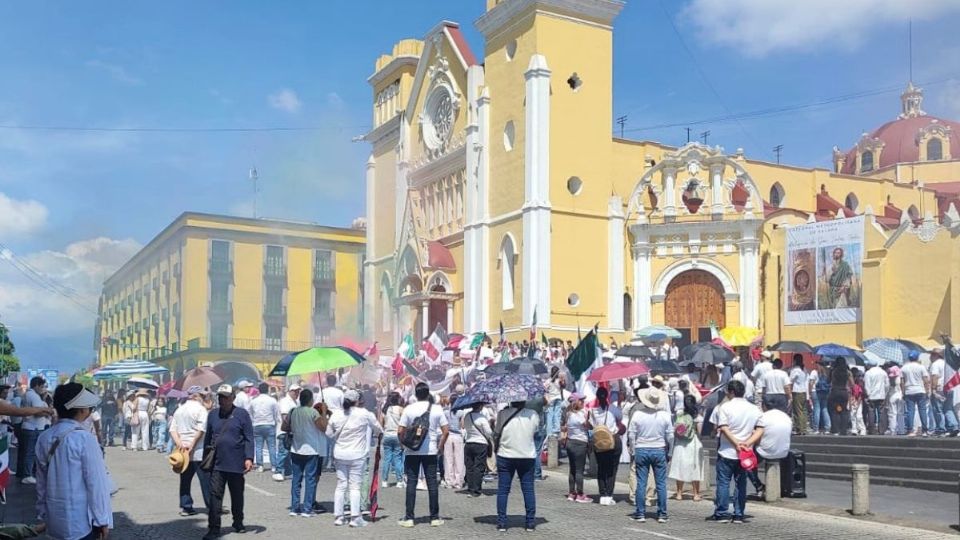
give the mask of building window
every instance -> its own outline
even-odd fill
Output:
[[[623,294],[623,322],[625,330],[631,330],[633,326],[632,322],[632,296],[628,293]]]
[[[781,208],[784,202],[785,196],[785,190],[779,182],[777,182],[770,188],[769,201],[770,205],[776,208]]]
[[[211,244],[211,259],[219,261],[229,261],[230,257],[229,253],[230,249],[230,245],[229,242],[220,240],[213,240]]]
[[[928,161],[935,161],[943,159],[942,139],[935,137],[929,140],[926,145],[926,155]]]
[[[861,153],[861,173],[873,171],[874,167],[874,156],[872,151],[867,150]]]
[[[512,237],[508,235],[502,240],[500,252],[500,257],[502,288],[502,309],[505,310],[513,309],[514,305],[515,287],[515,267],[516,249]]]
[[[279,246],[267,246],[264,268],[265,275],[269,277],[277,277],[284,278],[286,275],[286,269],[284,263],[284,257],[283,248]]]
[[[282,326],[278,324],[268,324],[265,328],[265,349],[270,350],[282,350]]]
[[[265,307],[264,305],[265,313],[269,315],[278,316],[282,314],[283,302],[283,290],[281,287],[269,286],[266,289]]]
[[[228,348],[228,325],[225,323],[219,323],[217,324],[211,324],[210,343],[210,347],[216,349],[223,349]]]
[[[211,282],[211,289],[210,310],[216,312],[223,313],[228,310],[229,302],[229,284],[222,282]]]
[[[314,271],[314,275],[317,280],[324,281],[333,281],[333,263],[333,254],[331,251],[323,250],[315,250]]]
[[[325,289],[315,289],[315,301],[314,314],[321,319],[333,319],[332,298],[332,291]]]

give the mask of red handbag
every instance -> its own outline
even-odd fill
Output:
[[[753,449],[748,449],[746,450],[741,450],[738,454],[741,468],[746,471],[754,471],[758,466],[758,459]]]

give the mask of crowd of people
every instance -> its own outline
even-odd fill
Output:
[[[554,439],[567,469],[567,501],[614,506],[625,497],[633,506],[633,519],[645,523],[649,507],[658,522],[668,521],[668,500],[703,499],[704,444],[717,445],[713,520],[743,523],[748,479],[760,496],[765,490],[757,464],[787,457],[792,437],[812,433],[914,435],[957,435],[957,412],[950,392],[944,393],[943,351],[933,350],[928,366],[914,353],[904,365],[854,366],[843,357],[810,363],[803,355],[785,355],[790,367],[772,351],[761,351],[756,362],[736,360],[716,365],[685,364],[681,373],[638,377],[584,388],[569,380],[563,361],[569,350],[562,345],[519,353],[544,359],[543,396],[511,403],[477,403],[455,410],[452,404],[483,376],[484,363],[459,363],[442,382],[429,382],[408,376],[382,384],[364,384],[343,373],[329,373],[322,382],[292,381],[286,388],[248,382],[185,389],[185,399],[166,399],[147,389],[96,395],[71,382],[50,395],[42,378],[33,378],[28,389],[6,400],[9,388],[0,387],[0,414],[8,415],[18,444],[17,475],[23,484],[37,484],[39,513],[49,531],[63,531],[63,538],[94,538],[112,525],[108,499],[114,490],[100,450],[118,443],[126,450],[163,452],[179,477],[178,507],[181,516],[197,515],[191,487],[196,476],[208,515],[208,539],[221,535],[223,516],[230,516],[233,530],[244,532],[244,487],[246,474],[270,474],[274,481],[290,483],[289,518],[308,518],[330,512],[316,486],[323,471],[334,472],[337,482],[331,498],[334,526],[364,527],[369,525],[371,482],[405,491],[405,506],[400,527],[415,526],[417,491],[427,491],[429,525],[442,526],[440,488],[468,497],[481,497],[484,482],[496,482],[497,529],[507,529],[506,507],[515,475],[525,504],[525,529],[536,529],[536,482],[545,478],[541,469],[548,441]],[[56,497],[58,490],[76,489],[82,482],[86,496],[65,504]],[[617,493],[617,473],[629,466],[627,493]],[[667,344],[656,349],[668,359],[675,348]],[[427,372],[432,366],[422,358],[413,365]],[[57,447],[74,449],[58,461]],[[224,492],[230,491],[231,508],[223,508]],[[72,463],[74,451],[83,454],[83,462]],[[381,456],[379,470],[373,467],[378,450]],[[616,357],[614,344],[605,356]],[[586,481],[595,475],[595,488]]]

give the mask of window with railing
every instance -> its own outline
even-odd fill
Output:
[[[284,258],[283,248],[279,246],[267,246],[266,251],[266,256],[264,264],[264,273],[265,277],[274,278],[286,277],[286,268]]]
[[[227,311],[229,306],[229,284],[223,283],[216,283],[211,285],[211,290],[210,311],[212,312],[223,313]]]
[[[265,332],[264,349],[269,350],[282,350],[283,344],[283,329],[281,325],[275,324],[268,324],[265,328]]]
[[[210,268],[210,272],[216,274],[224,274],[232,272],[232,265],[230,257],[230,244],[228,241],[216,240],[211,241]]]
[[[283,290],[281,287],[273,286],[268,286],[266,289],[266,293],[264,307],[264,314],[270,316],[281,316],[283,313]]]
[[[332,291],[321,289],[315,289],[314,315],[318,318],[325,319],[333,319],[334,312],[333,309],[333,295]]]
[[[334,281],[334,261],[333,252],[326,250],[315,250],[314,267],[314,280],[319,281],[330,282]]]

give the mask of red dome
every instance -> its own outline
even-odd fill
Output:
[[[882,141],[884,145],[880,155],[879,163],[875,163],[874,170],[891,166],[897,163],[914,162],[919,161],[920,154],[917,142],[917,136],[920,130],[934,124],[938,124],[951,129],[950,144],[950,155],[954,157],[960,156],[960,123],[931,116],[925,115],[913,117],[896,119],[883,125],[867,137]],[[847,174],[857,174],[856,167],[857,162],[856,157],[857,151],[855,147],[847,152],[841,172]]]

